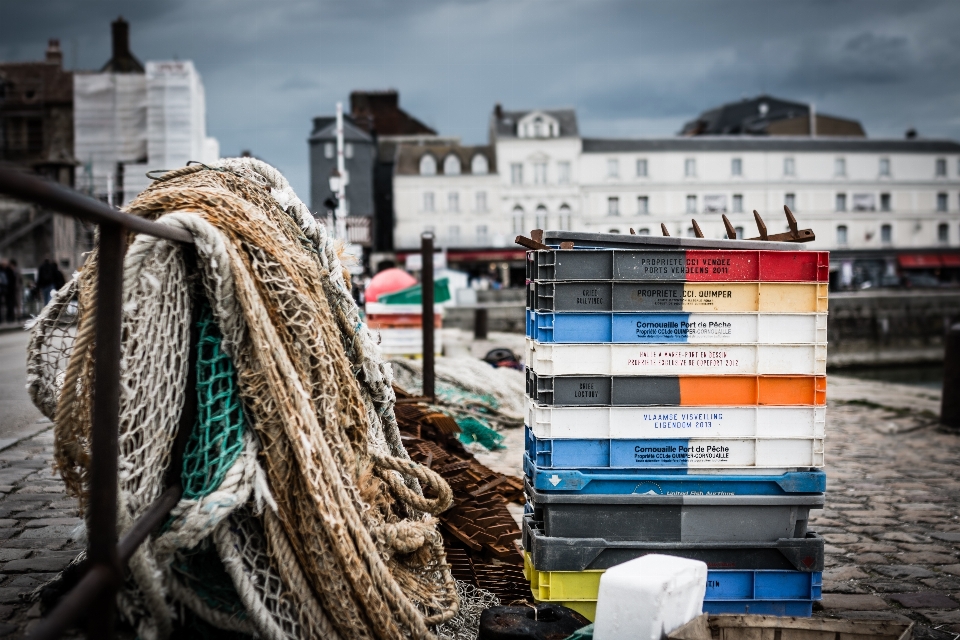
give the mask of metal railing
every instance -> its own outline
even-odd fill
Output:
[[[123,264],[129,232],[142,233],[190,245],[185,253],[188,263],[194,260],[193,239],[188,232],[124,213],[64,186],[32,175],[7,169],[0,169],[0,193],[62,214],[74,216],[99,225],[99,246],[97,284],[94,385],[93,396],[86,567],[82,577],[46,618],[33,629],[28,638],[56,639],[86,616],[88,637],[97,640],[114,638],[116,611],[116,594],[123,581],[124,567],[138,547],[166,518],[181,496],[180,474],[183,450],[196,417],[196,394],[187,393],[163,493],[155,500],[118,542],[117,537],[118,445]],[[195,389],[196,331],[191,329],[191,362],[188,368],[187,389]]]

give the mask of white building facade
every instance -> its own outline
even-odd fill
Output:
[[[80,163],[76,170],[75,181],[77,188],[120,206],[130,201],[151,183],[145,174],[151,170],[179,168],[189,161],[214,162],[219,156],[218,141],[206,135],[206,114],[204,88],[199,74],[191,61],[147,61],[144,73],[122,72],[74,73],[74,133],[75,155]]]
[[[798,136],[700,136],[647,139],[600,139],[580,137],[574,110],[503,111],[498,105],[491,118],[489,148],[496,171],[481,175],[463,172],[451,176],[440,170],[425,173],[411,164],[394,176],[397,251],[416,248],[420,232],[433,229],[441,246],[496,250],[513,246],[513,238],[535,228],[614,233],[661,234],[661,222],[671,235],[694,235],[691,221],[694,217],[707,237],[726,237],[721,215],[725,213],[744,238],[758,235],[752,211],[758,211],[773,234],[787,229],[782,206],[790,206],[802,228],[811,228],[817,237],[809,248],[835,251],[835,263],[865,255],[896,262],[898,253],[960,250],[960,143],[947,140]],[[480,189],[486,193],[488,211],[445,207],[456,192],[458,201],[467,204]],[[463,230],[484,228],[484,235]],[[460,232],[448,233],[456,224]]]

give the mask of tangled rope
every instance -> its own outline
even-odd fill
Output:
[[[410,461],[400,442],[393,407],[392,375],[355,307],[335,244],[277,171],[257,159],[223,160],[214,166],[194,165],[166,173],[127,207],[131,213],[192,233],[194,248],[141,234],[131,239],[124,262],[120,418],[119,534],[124,533],[162,491],[186,395],[197,393],[200,417],[190,435],[182,480],[185,492],[162,531],[137,550],[119,600],[121,613],[143,638],[169,638],[183,607],[215,627],[268,638],[427,638],[458,614],[458,590],[446,561],[433,517],[451,505],[450,487],[434,472]],[[28,358],[31,394],[36,404],[56,421],[55,461],[68,489],[83,499],[87,488],[97,265],[96,250],[80,273],[43,312],[35,325]],[[191,322],[199,323],[198,388],[186,389]],[[78,310],[67,332],[62,317],[71,304]],[[201,317],[190,319],[196,299],[203,301]],[[190,251],[195,251],[195,269],[188,267]]]

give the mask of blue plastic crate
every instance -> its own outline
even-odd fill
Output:
[[[783,495],[798,493],[823,493],[826,489],[826,474],[822,471],[793,471],[777,475],[746,475],[729,472],[722,474],[697,474],[682,470],[665,469],[652,472],[625,470],[564,468],[558,469],[537,467],[525,452],[524,457],[524,471],[531,484],[537,491],[575,493],[591,495],[610,494],[652,493],[660,495]]]
[[[826,313],[676,313],[654,312],[647,313],[611,312],[587,313],[571,312],[550,313],[527,310],[526,336],[542,343],[580,343],[664,344],[683,343],[720,344],[751,343],[826,343]]]
[[[710,614],[745,614],[802,617],[811,617],[813,609],[813,601],[772,601],[756,600],[734,601],[709,601],[705,599],[703,603],[703,612]]]
[[[655,470],[669,469],[730,470],[735,473],[740,468],[764,469],[811,468],[822,466],[822,438],[787,438],[770,441],[777,443],[778,447],[761,447],[757,442],[763,443],[761,438],[659,438],[653,439],[537,438],[529,427],[525,427],[526,453],[539,468],[612,469],[632,469]],[[783,443],[791,448],[784,448]]]

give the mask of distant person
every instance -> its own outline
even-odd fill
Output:
[[[49,303],[52,296],[53,291],[58,290],[62,287],[65,282],[64,276],[55,263],[48,257],[46,257],[38,270],[37,285],[41,293],[44,306]]]
[[[7,260],[0,260],[0,321],[2,321],[2,309],[6,306],[6,302],[10,295],[10,282],[7,273]]]
[[[7,294],[5,298],[5,305],[8,322],[17,322],[19,319],[19,309],[21,298],[22,279],[19,270],[17,260],[11,259],[4,267],[7,283]]]

